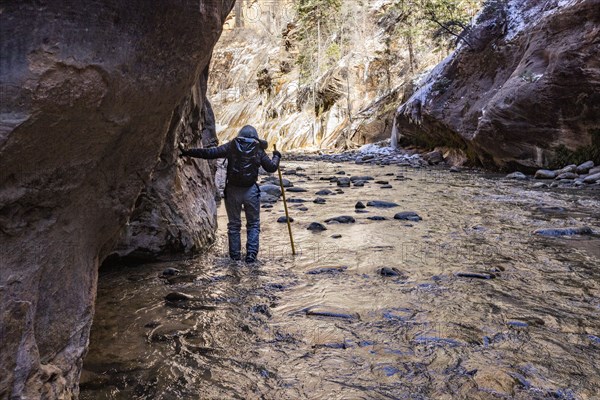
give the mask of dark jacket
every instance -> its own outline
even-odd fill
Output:
[[[209,159],[228,158],[228,163],[227,177],[229,183],[241,186],[249,186],[246,184],[236,184],[237,171],[234,171],[235,166],[236,148],[235,148],[237,138],[229,142],[220,146],[212,148],[200,148],[183,151],[182,155],[205,159]],[[253,178],[255,184],[257,177],[258,167],[261,166],[267,172],[272,173],[276,171],[279,165],[280,159],[279,155],[274,155],[272,161],[260,146],[258,146],[254,164],[256,171]],[[244,137],[239,140],[249,140]]]

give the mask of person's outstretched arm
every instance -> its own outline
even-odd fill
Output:
[[[264,170],[270,173],[272,173],[276,171],[279,165],[281,157],[281,153],[279,151],[275,150],[273,153],[273,160],[270,159],[267,154],[263,151],[261,157],[261,165]]]
[[[205,159],[209,159],[226,158],[228,153],[229,143],[227,143],[217,147],[207,148],[198,148],[186,150],[181,150],[180,156],[186,156]]]

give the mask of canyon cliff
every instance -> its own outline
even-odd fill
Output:
[[[531,172],[536,168],[582,161],[600,157],[600,0],[524,1],[488,1],[455,52],[418,83],[418,88],[409,100],[398,108],[396,119],[400,144],[410,143],[432,148],[437,146],[460,152],[473,163],[493,168],[518,169]]]
[[[163,0],[147,2],[137,0],[100,2],[63,0],[45,3],[4,2],[0,15],[1,44],[0,203],[0,335],[2,339],[0,389],[0,398],[77,398],[80,368],[87,346],[94,308],[98,266],[119,242],[116,254],[137,254],[154,256],[161,252],[197,250],[211,241],[215,224],[213,169],[204,161],[182,161],[177,159],[177,142],[192,146],[216,142],[210,106],[205,100],[207,72],[212,50],[222,31],[222,25],[232,7],[234,0],[181,2]]]

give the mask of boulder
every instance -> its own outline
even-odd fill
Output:
[[[591,184],[600,181],[600,172],[596,173],[595,174],[586,176],[583,180],[584,183]]]
[[[488,167],[515,168],[533,170],[547,166],[549,161],[556,158],[557,150],[564,147],[569,151],[585,150],[592,147],[600,113],[600,72],[596,61],[600,56],[596,40],[600,23],[600,10],[597,0],[584,0],[564,2],[547,2],[532,0],[487,1],[471,27],[464,35],[460,46],[425,77],[408,100],[398,108],[395,120],[400,144],[429,143],[455,143],[455,147],[464,150],[472,162]]]
[[[534,178],[537,179],[555,179],[557,175],[555,171],[544,169],[540,169],[535,172]]]
[[[577,174],[573,172],[565,172],[556,176],[555,180],[564,180],[568,179],[570,180],[578,178],[578,174]]]
[[[526,180],[528,178],[522,173],[517,171],[510,174],[506,175],[506,179],[522,180]]]
[[[581,164],[578,166],[577,167],[575,172],[578,174],[584,174],[588,173],[588,171],[594,167],[594,162],[590,160]]]

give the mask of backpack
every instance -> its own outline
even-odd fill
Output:
[[[255,184],[257,180],[260,163],[260,143],[257,139],[242,137],[238,137],[231,141],[228,158],[227,181],[235,186],[249,187]]]

